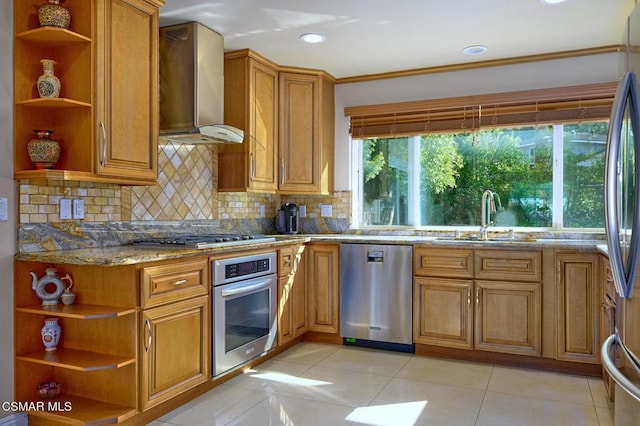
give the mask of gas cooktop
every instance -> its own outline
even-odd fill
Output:
[[[144,239],[134,240],[132,244],[139,247],[186,248],[191,248],[202,249],[247,244],[263,243],[275,241],[275,237],[267,237],[261,234],[211,234],[209,235],[189,235],[169,237],[146,238]]]

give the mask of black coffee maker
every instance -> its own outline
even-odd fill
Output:
[[[280,210],[278,210],[274,220],[275,227],[277,232],[281,234],[294,234],[298,233],[298,217],[299,217],[297,204],[291,203],[286,203],[282,205]]]

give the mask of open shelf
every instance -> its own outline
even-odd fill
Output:
[[[31,107],[48,108],[91,108],[91,104],[67,98],[35,98],[22,101],[16,102],[16,105],[21,106]]]
[[[94,305],[75,304],[69,305],[60,304],[52,306],[34,305],[15,308],[17,312],[21,312],[45,315],[55,315],[61,317],[80,319],[92,319],[118,317],[137,312],[135,308],[127,308],[106,306]]]
[[[85,372],[108,369],[120,368],[136,362],[135,357],[131,357],[112,355],[101,353],[63,348],[58,348],[57,350],[48,352],[43,350],[16,356],[17,359],[29,362]]]
[[[68,395],[63,393],[54,399],[46,401],[43,401],[45,410],[38,410],[28,411],[28,414],[40,418],[75,425],[98,425],[120,423],[129,418],[137,414],[136,408],[128,407],[85,398],[73,395]],[[46,411],[49,407],[50,411]]]
[[[91,39],[82,35],[66,29],[54,27],[42,27],[25,31],[16,35],[16,38],[32,42],[36,42],[40,44],[49,45],[61,46],[79,43],[90,43]]]

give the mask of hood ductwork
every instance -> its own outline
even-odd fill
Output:
[[[224,54],[223,36],[196,22],[160,27],[160,58],[159,62],[160,74],[160,136],[174,141],[192,144],[223,143],[243,143],[245,132],[232,126],[224,125]]]

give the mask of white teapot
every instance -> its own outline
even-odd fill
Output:
[[[45,276],[39,279],[34,272],[30,272],[32,279],[32,288],[36,293],[36,294],[42,301],[42,306],[52,306],[58,304],[58,300],[65,290],[66,286],[62,280],[68,280],[71,286],[73,283],[71,276],[68,274],[61,278],[56,275],[56,268],[45,268]],[[51,291],[51,285],[53,285],[53,291]]]

